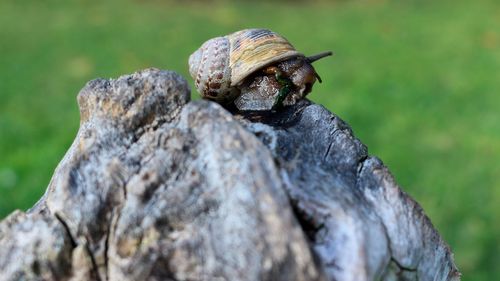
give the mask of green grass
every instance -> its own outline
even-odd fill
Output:
[[[276,2],[272,4],[247,2],[229,3],[218,1],[207,4],[203,2],[133,1],[0,1],[0,218],[14,210],[30,208],[43,193],[55,168],[72,141],[78,128],[79,116],[75,96],[88,80],[98,77],[115,77],[151,66],[175,70],[187,77],[187,57],[206,39],[248,27],[266,27],[284,35],[300,50],[307,54],[332,49],[336,55],[315,64],[325,83],[316,85],[310,98],[338,114],[352,126],[356,134],[369,148],[369,152],[380,157],[391,170],[402,187],[419,202],[453,250],[464,280],[493,280],[500,275],[500,7],[493,1],[338,1],[331,4],[323,0],[312,4]]]

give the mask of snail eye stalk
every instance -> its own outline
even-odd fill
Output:
[[[318,54],[307,57],[306,58],[307,62],[311,63],[328,56],[330,56],[334,54],[330,51],[326,51],[328,52],[323,52]]]

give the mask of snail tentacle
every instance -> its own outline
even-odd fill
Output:
[[[333,54],[334,53],[330,51],[327,51],[314,55],[306,57],[306,60],[310,63],[314,62],[318,60],[328,56],[332,56]]]

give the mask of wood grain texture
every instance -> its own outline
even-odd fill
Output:
[[[459,280],[460,275],[454,264],[451,252],[416,202],[401,190],[380,160],[367,154],[367,148],[354,137],[348,125],[324,108],[305,100],[280,112],[231,113],[215,103],[206,101],[189,101],[190,92],[186,81],[174,72],[155,69],[148,69],[115,79],[99,79],[89,82],[78,96],[81,115],[80,129],[71,147],[56,169],[45,194],[33,208],[25,213],[16,211],[0,223],[0,280]]]

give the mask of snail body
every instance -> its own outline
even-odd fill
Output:
[[[213,100],[222,104],[234,103],[239,110],[266,110],[292,104],[310,92],[314,83],[319,76],[315,71],[311,64],[315,60],[332,54],[328,52],[316,56],[307,58],[296,50],[285,38],[269,30],[263,29],[246,29],[224,36],[211,39],[206,42],[189,57],[189,71],[195,82],[195,87],[203,98]]]

